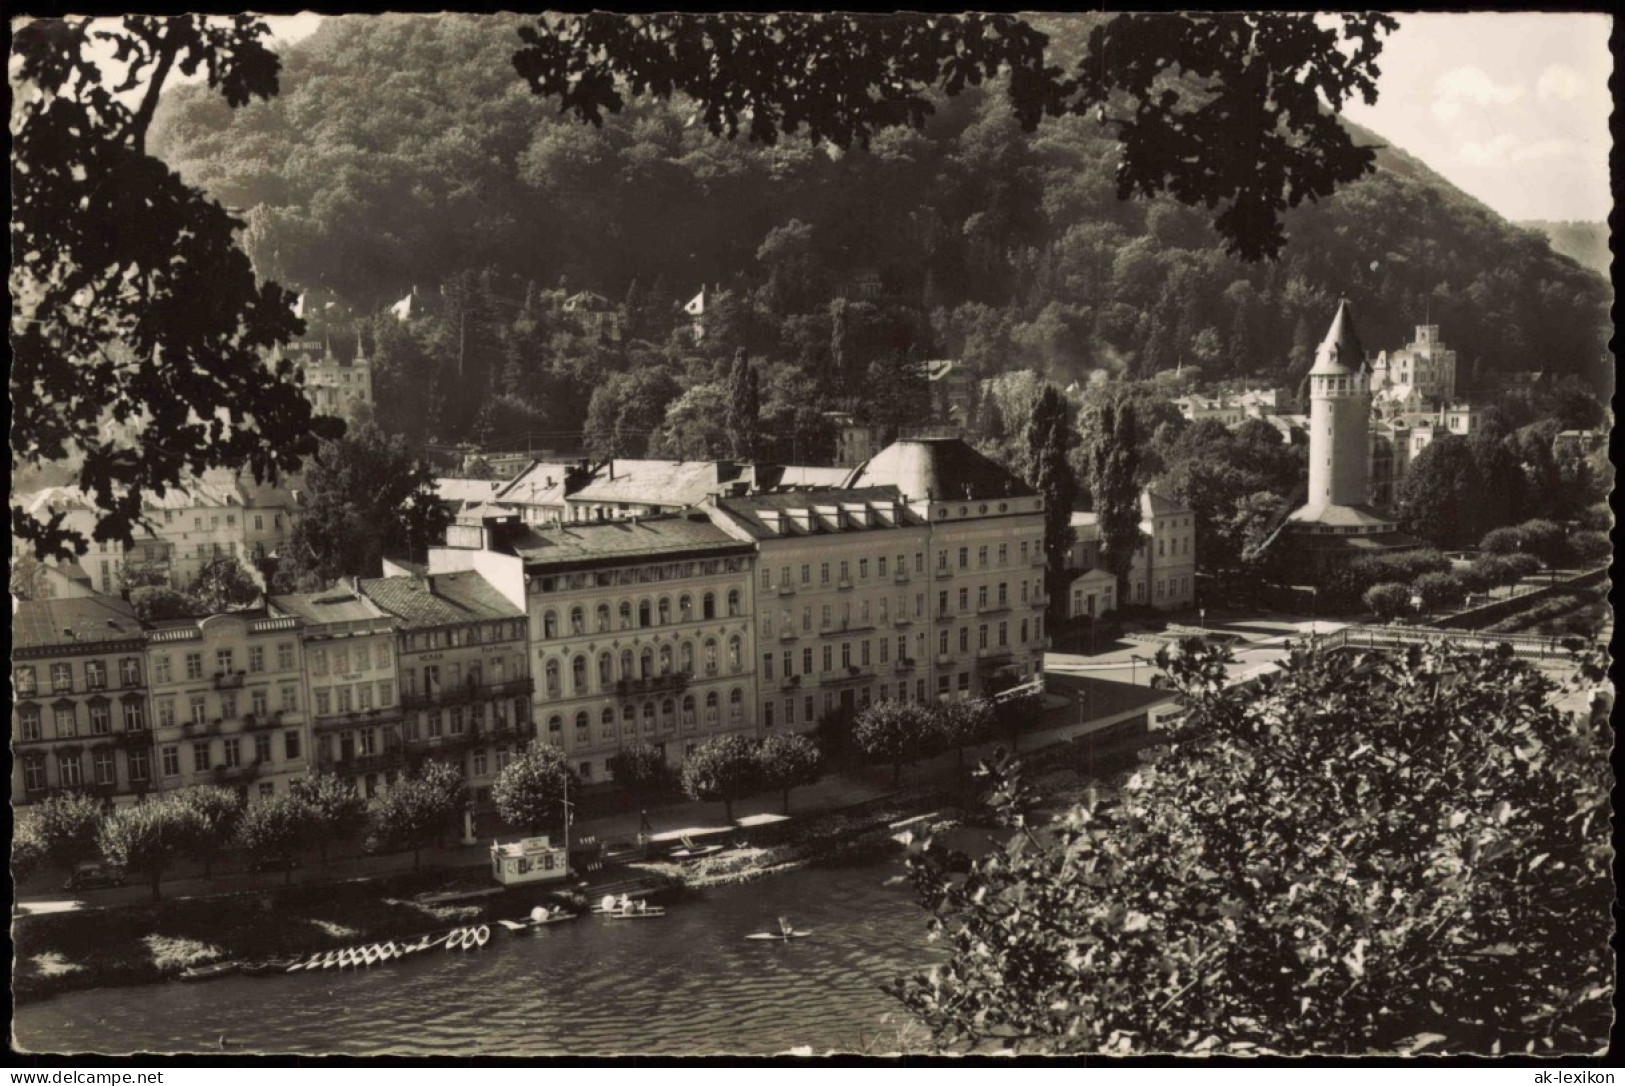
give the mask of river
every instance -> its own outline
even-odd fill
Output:
[[[688,895],[659,919],[611,921],[589,916],[516,938],[495,927],[487,949],[467,954],[436,952],[364,971],[249,977],[74,992],[17,1008],[14,1029],[19,1045],[33,1051],[105,1053],[219,1051],[218,1039],[226,1036],[231,1050],[244,1053],[457,1056],[772,1054],[808,1044],[815,1051],[894,1051],[899,1028],[913,1028],[880,984],[927,965],[935,955],[926,942],[926,916],[907,885],[886,885],[903,868],[895,859],[806,869]],[[748,942],[747,933],[774,929],[781,914],[813,935],[787,943]]]

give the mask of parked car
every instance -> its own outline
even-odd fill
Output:
[[[110,865],[92,862],[78,864],[64,884],[64,889],[71,891],[125,886],[127,880],[122,869]]]

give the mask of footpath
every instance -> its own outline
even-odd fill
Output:
[[[322,866],[318,851],[309,849],[291,875],[233,870],[230,857],[216,861],[213,877],[203,878],[201,865],[184,864],[161,883],[164,900],[272,891],[285,885],[306,886],[394,876],[414,871],[411,853],[376,855],[361,854],[359,840],[330,847],[328,864]],[[1068,675],[1052,684],[1042,724],[1021,734],[1016,751],[1031,750],[1098,732],[1105,734],[1144,717],[1148,707],[1171,700],[1166,692]],[[684,801],[575,821],[570,828],[572,842],[593,838],[604,844],[634,841],[641,832],[657,835],[724,831],[729,828],[722,804]],[[838,771],[790,793],[791,818],[824,814],[877,800],[895,793],[890,766],[876,765]],[[67,894],[61,888],[62,873],[52,870],[17,886],[16,908],[22,913],[35,914],[149,903],[150,888],[137,880],[124,887]],[[422,850],[422,871],[483,873],[489,866],[492,838],[484,837],[472,844],[458,843]],[[961,772],[958,753],[949,751],[905,768],[901,786],[911,789],[952,780]],[[734,802],[735,821],[782,812],[782,798],[774,791]],[[965,751],[968,765],[1009,743],[1002,738]],[[508,842],[524,835],[509,832],[494,839]]]

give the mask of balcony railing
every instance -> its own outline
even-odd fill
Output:
[[[840,591],[845,591],[853,589],[854,585],[853,581],[849,578],[839,578],[836,583],[836,588]]]
[[[776,590],[777,594],[782,597],[791,596],[796,593],[796,586],[792,583],[787,582],[779,584]]]
[[[534,691],[534,680],[528,677],[499,683],[467,684],[441,687],[432,691],[403,693],[401,699],[402,708],[409,711],[428,707],[456,705],[521,694],[528,695]]]
[[[793,641],[799,638],[799,632],[792,627],[788,627],[779,631],[778,640],[786,642]]]
[[[954,620],[955,616],[953,612],[949,610],[944,610],[937,613],[934,621],[943,622],[950,622]]]
[[[903,585],[909,583],[910,579],[909,572],[902,570],[898,570],[893,576],[893,582],[898,585]]]
[[[1001,602],[990,602],[983,604],[978,604],[977,609],[977,614],[990,614],[1009,611],[1012,607],[1008,601]]]
[[[936,579],[949,579],[953,576],[953,572],[951,568],[938,568],[935,572]]]
[[[242,688],[245,678],[245,673],[240,671],[218,671],[213,678],[213,687],[218,690]]]
[[[211,770],[216,781],[242,781],[251,780],[258,776],[260,771],[260,761],[256,759],[234,766],[218,765]]]
[[[318,754],[317,763],[320,770],[334,772],[340,775],[350,775],[358,773],[399,767],[404,765],[405,756],[404,747],[394,747],[377,754],[367,755],[358,755],[348,758],[322,757]]]
[[[617,680],[615,684],[615,693],[619,696],[648,693],[680,691],[687,688],[693,676],[687,672],[671,672],[660,675]],[[715,669],[708,669],[707,674],[713,674]]]
[[[801,676],[797,675],[785,677],[780,681],[780,689],[787,692],[798,689],[801,685]]]
[[[894,666],[894,670],[899,671],[910,671],[915,668],[916,663],[913,659],[904,657],[897,660]]]

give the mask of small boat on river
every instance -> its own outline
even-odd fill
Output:
[[[471,935],[470,929],[459,928],[451,932],[444,945],[447,951],[462,949],[464,943]]]
[[[177,979],[183,981],[194,981],[212,979],[235,973],[240,969],[240,963],[233,961],[225,961],[190,967],[184,970],[178,975]]]
[[[789,932],[763,932],[750,934],[744,937],[748,940],[761,941],[783,941],[810,936],[812,931],[794,930]]]
[[[471,932],[470,937],[464,941],[463,949],[468,950],[479,949],[484,947],[490,939],[491,934],[489,926],[482,924]]]
[[[604,912],[600,914],[609,919],[634,919],[664,917],[666,910],[663,906],[649,906],[640,902],[641,908],[634,908]]]

